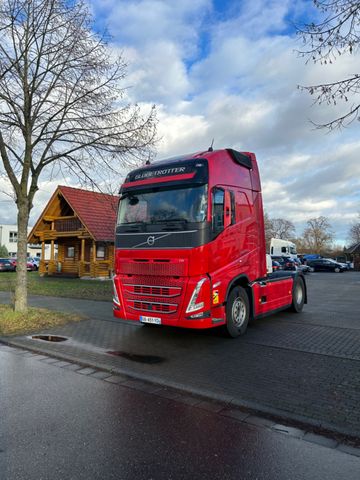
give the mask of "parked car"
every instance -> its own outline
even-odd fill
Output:
[[[281,269],[286,270],[293,270],[291,271],[297,270],[303,273],[304,274],[314,271],[312,267],[307,265],[303,265],[299,259],[297,258],[293,258],[286,256],[272,256],[272,260],[277,262],[281,264]]]
[[[27,261],[27,271],[34,271],[38,269],[38,268],[33,262]],[[15,268],[16,271],[17,262],[17,259],[15,258],[10,258],[9,260]]]
[[[0,261],[0,271],[15,271],[15,268],[11,262],[7,259],[1,258]]]
[[[292,258],[284,256],[271,256],[272,260],[278,262],[281,266],[283,270],[297,270],[297,266],[295,262]]]
[[[334,261],[339,264],[343,266],[346,270],[350,270],[350,262],[345,262],[332,258],[325,258],[325,260],[329,260]]]
[[[276,260],[272,260],[272,267],[273,271],[281,270],[282,268],[281,264],[277,261]]]
[[[35,268],[33,269],[37,270],[39,269],[39,265],[40,259],[39,257],[28,257],[27,261],[30,263],[32,263]]]
[[[313,268],[315,272],[316,271],[330,271],[338,273],[347,270],[347,267],[331,259],[327,259],[323,258],[322,259],[312,260],[307,262],[309,266]]]
[[[312,267],[307,264],[302,264],[299,258],[294,258],[295,263],[297,264],[298,270],[302,271],[302,273],[306,274],[314,271]]]

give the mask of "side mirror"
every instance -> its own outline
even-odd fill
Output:
[[[224,214],[224,228],[229,227],[227,226],[231,225],[231,203],[230,192],[225,190]]]

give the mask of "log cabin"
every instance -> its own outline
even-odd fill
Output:
[[[118,197],[86,190],[64,186],[58,186],[29,235],[27,240],[31,244],[41,244],[42,252],[39,268],[40,275],[59,276],[68,276],[84,278],[107,278],[112,275],[114,258],[114,237]],[[45,260],[45,244],[50,244],[50,259]],[[55,258],[55,245],[57,245],[57,258]]]

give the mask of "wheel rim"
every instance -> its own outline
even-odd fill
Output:
[[[295,300],[298,305],[301,304],[303,297],[303,291],[302,286],[300,283],[296,286],[295,293]]]
[[[232,308],[232,318],[234,325],[238,328],[240,328],[244,323],[246,319],[247,310],[245,304],[241,298],[237,298],[234,302]]]

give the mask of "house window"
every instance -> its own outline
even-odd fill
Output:
[[[10,231],[9,234],[9,242],[12,243],[17,243],[17,235],[18,235],[16,231]]]
[[[69,246],[68,248],[67,246],[66,257],[69,258],[74,258],[75,256],[75,247],[71,246]]]
[[[96,253],[96,257],[101,259],[105,259],[105,246],[98,245],[97,248]]]

